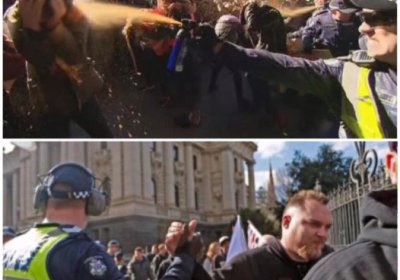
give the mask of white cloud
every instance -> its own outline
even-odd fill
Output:
[[[258,153],[259,153],[261,158],[268,158],[274,155],[276,155],[280,153],[284,150],[286,143],[283,141],[272,141],[274,142],[266,141],[259,141],[261,142],[257,142],[258,148],[257,154]]]
[[[345,141],[342,141],[338,142],[334,142],[333,147],[332,145],[333,150],[338,151],[342,151],[346,150],[350,148],[355,148],[354,142]]]
[[[269,177],[269,172],[264,170],[262,171],[256,171],[254,172],[255,180],[255,185],[256,191],[260,186],[264,186],[265,182],[267,182],[267,181]]]

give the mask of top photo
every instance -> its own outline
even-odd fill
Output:
[[[397,139],[397,0],[279,0],[257,1],[235,0],[108,0],[99,1],[74,0],[3,0],[3,138],[224,138],[384,138]]]

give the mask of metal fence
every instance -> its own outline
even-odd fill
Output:
[[[329,207],[332,211],[333,223],[330,231],[329,244],[336,248],[342,247],[356,240],[361,228],[360,211],[360,204],[363,196],[371,191],[376,190],[396,187],[390,181],[385,171],[383,164],[378,162],[377,153],[374,149],[365,150],[365,142],[361,143],[356,143],[358,158],[353,160],[350,167],[350,182],[340,186],[328,195],[330,200]]]

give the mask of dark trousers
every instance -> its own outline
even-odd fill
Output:
[[[61,116],[54,114],[48,114],[40,118],[38,126],[39,126],[39,138],[70,138],[69,132],[70,122],[74,121],[82,128],[93,138],[112,138],[113,135],[101,110],[98,103],[94,97],[92,97],[83,105],[81,110],[69,116]]]

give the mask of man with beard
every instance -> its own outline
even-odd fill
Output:
[[[285,279],[298,280],[303,279],[309,270],[318,260],[326,255],[331,251],[325,244],[332,221],[331,213],[327,206],[328,200],[326,196],[320,192],[312,190],[302,190],[289,199],[284,211],[282,219],[282,238],[273,242],[268,242],[265,246],[244,252],[236,256],[220,269],[216,270],[215,279],[221,280],[224,279],[234,280],[244,279],[261,280],[267,277],[271,280]]]
[[[327,206],[328,199],[323,193],[312,190],[302,190],[291,197],[285,207],[282,219],[282,238],[279,240],[273,237],[269,237],[267,243],[261,247],[238,254],[221,268],[215,270],[214,280],[241,280],[245,279],[258,280],[281,280],[285,279],[296,280],[303,279],[312,266],[320,259],[332,252],[331,248],[325,244],[332,221],[332,215]],[[172,222],[166,240],[167,247],[173,252],[179,243],[186,252],[195,251],[196,246],[190,237],[195,230],[196,221],[192,220],[188,226],[180,222]],[[194,255],[186,253],[180,255],[175,264],[168,269],[167,274],[176,276],[172,279],[188,280],[197,273]],[[189,237],[185,237],[185,232]],[[207,280],[212,278],[205,277]],[[162,278],[166,280],[171,278]]]

